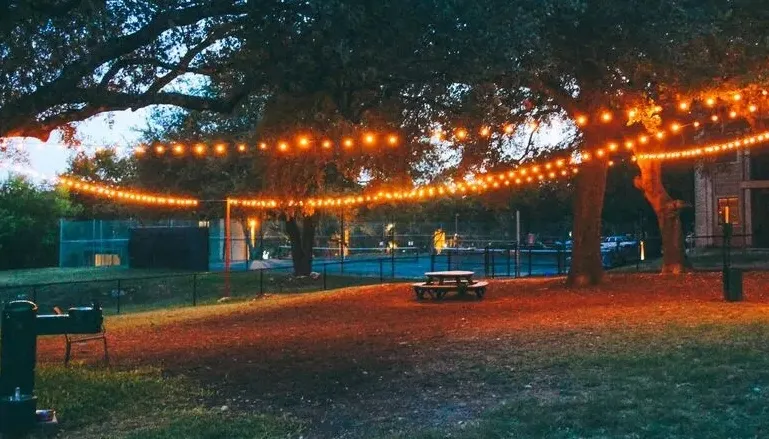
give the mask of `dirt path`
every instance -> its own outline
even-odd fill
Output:
[[[699,273],[682,279],[645,275],[614,276],[604,287],[592,290],[568,290],[560,279],[504,281],[493,282],[484,301],[472,299],[416,302],[406,285],[373,286],[314,295],[272,297],[244,304],[244,311],[195,320],[110,331],[109,338],[113,357],[119,368],[152,365],[173,374],[184,374],[217,391],[210,403],[242,410],[290,414],[308,422],[310,437],[369,437],[378,433],[403,432],[416,428],[469,423],[483,411],[501,405],[532,386],[522,380],[549,380],[552,370],[528,370],[565,343],[572,349],[603,349],[603,337],[617,329],[633,327],[639,334],[654,333],[663,325],[690,325],[728,321],[765,321],[769,312],[769,274],[746,275],[746,303],[725,305],[720,299],[720,276]],[[58,338],[43,340],[39,349],[42,361],[59,361],[63,348]]]

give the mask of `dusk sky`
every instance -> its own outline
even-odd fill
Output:
[[[77,125],[77,136],[82,142],[83,147],[92,152],[98,147],[116,146],[125,148],[133,145],[138,141],[139,135],[138,131],[144,124],[149,113],[147,109],[133,111],[112,112],[94,117]],[[66,170],[68,159],[77,152],[73,149],[66,147],[61,143],[61,135],[55,131],[48,142],[44,143],[35,139],[14,139],[12,145],[19,147],[26,153],[29,163],[6,164],[4,170],[0,170],[0,178],[6,178],[9,169],[16,173],[24,174],[39,180],[54,176]]]

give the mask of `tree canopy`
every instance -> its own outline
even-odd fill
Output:
[[[39,7],[23,2],[5,2],[0,27],[0,76],[0,135],[31,135],[44,138],[52,128],[108,110],[168,104],[190,109],[192,113],[167,112],[157,120],[162,132],[149,139],[191,142],[216,138],[235,141],[278,140],[308,132],[316,138],[339,138],[363,130],[400,132],[404,146],[381,154],[366,153],[353,156],[298,154],[286,160],[256,153],[250,161],[186,161],[148,160],[137,167],[140,184],[190,192],[203,197],[221,197],[225,191],[236,194],[263,193],[291,197],[360,190],[359,177],[370,177],[369,187],[411,184],[414,180],[460,178],[470,171],[482,171],[560,149],[592,148],[631,133],[653,130],[670,119],[681,96],[690,98],[709,90],[732,90],[765,82],[764,70],[769,43],[763,34],[769,15],[758,0],[623,2],[604,0],[358,1],[340,0],[210,1],[137,0],[100,3],[52,0]],[[573,282],[598,283],[602,274],[599,240],[608,161],[596,160],[584,164],[575,184]],[[539,124],[560,121],[566,135],[557,145],[524,148],[521,158],[507,153],[512,144],[505,135],[474,136],[462,145],[426,140],[430,128]],[[681,268],[679,202],[669,195],[662,181],[662,165],[643,163],[636,184],[654,210],[667,244],[665,266],[674,272]],[[448,166],[443,162],[448,149],[460,158]],[[624,117],[630,108],[640,108],[639,117]],[[596,116],[604,111],[615,115],[601,123]],[[574,124],[579,115],[590,116],[587,124]],[[284,212],[289,219],[313,212]]]
[[[0,183],[0,269],[11,269],[45,267],[55,265],[58,257],[58,222],[60,218],[76,214],[77,210],[69,201],[65,193],[42,186],[34,185],[24,178],[14,176]]]

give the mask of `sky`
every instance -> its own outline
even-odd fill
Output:
[[[140,137],[139,130],[146,125],[150,110],[145,109],[134,111],[125,111],[105,113],[91,118],[77,124],[77,138],[81,140],[82,146],[85,150],[92,152],[98,147],[104,147],[115,146],[123,148],[136,145]],[[52,178],[66,170],[69,158],[78,151],[66,146],[61,142],[61,136],[60,132],[54,132],[49,141],[44,143],[36,139],[28,138],[11,140],[11,147],[20,149],[25,157],[25,161],[5,165],[4,169],[0,169],[0,179],[6,178],[9,172],[26,175],[37,181],[41,181]]]

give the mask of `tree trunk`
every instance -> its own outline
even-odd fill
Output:
[[[290,217],[285,221],[286,227],[286,231],[289,237],[291,246],[294,271],[295,276],[308,276],[312,271],[312,267],[313,255],[312,250],[314,242],[315,229],[317,224],[317,214],[306,216],[302,216],[302,227],[299,226],[298,215]]]
[[[567,285],[580,287],[599,284],[603,276],[603,268],[601,250],[602,212],[606,187],[607,171],[607,164],[604,160],[594,159],[582,164],[576,180],[576,194],[573,207],[574,217],[572,239],[573,243],[571,265],[567,281]]]
[[[638,163],[641,173],[634,181],[636,187],[641,190],[656,214],[661,235],[662,241],[663,262],[661,272],[665,274],[679,274],[686,271],[689,267],[685,252],[683,233],[680,217],[680,211],[686,204],[682,201],[673,199],[666,190],[662,182],[662,166],[660,162],[652,161],[639,161]]]

